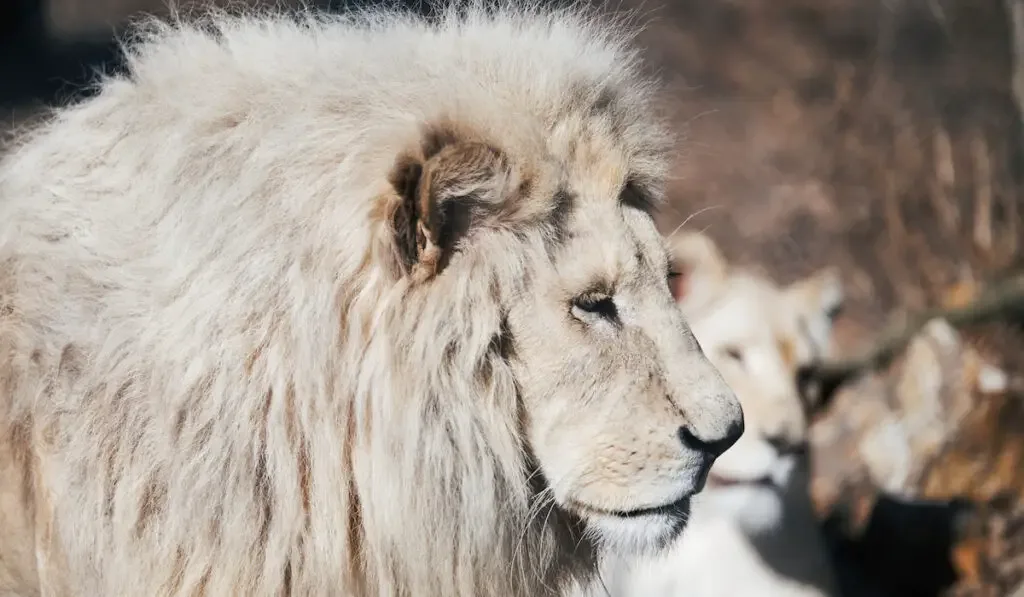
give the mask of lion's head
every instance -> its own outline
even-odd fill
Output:
[[[389,212],[395,235],[398,264],[413,295],[459,304],[467,321],[448,320],[445,325],[459,327],[448,349],[457,355],[461,344],[485,341],[492,351],[474,366],[478,383],[494,383],[504,375],[505,391],[514,392],[523,448],[539,484],[559,508],[582,521],[592,538],[614,550],[636,550],[664,544],[682,529],[692,495],[701,490],[711,464],[741,435],[743,423],[738,401],[703,354],[673,300],[669,286],[670,266],[667,250],[651,216],[660,172],[649,163],[652,144],[642,121],[630,122],[639,106],[626,94],[585,100],[567,117],[534,129],[525,139],[452,124],[427,131],[420,145],[400,159],[392,179],[396,190]],[[419,323],[430,317],[417,309]]]
[[[729,266],[712,239],[701,233],[681,233],[672,239],[673,254],[678,268],[685,273],[673,291],[704,350],[739,397],[745,414],[746,431],[734,447],[712,466],[710,486],[718,498],[731,495],[737,506],[751,503],[749,498],[764,494],[763,506],[775,512],[780,505],[771,495],[789,483],[789,476],[806,448],[808,425],[806,405],[799,382],[803,371],[829,355],[833,319],[842,302],[842,287],[836,271],[829,267],[784,287],[758,274]],[[762,521],[768,522],[775,516],[762,511]],[[718,504],[727,504],[729,499],[717,499]]]

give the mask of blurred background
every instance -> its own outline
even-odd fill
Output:
[[[813,498],[847,594],[895,596],[1024,596],[1024,306],[1020,281],[1024,272],[1024,153],[1021,103],[1024,99],[1024,0],[616,0],[647,26],[640,38],[649,64],[665,80],[664,108],[674,119],[681,141],[661,227],[668,233],[691,215],[687,226],[712,235],[730,261],[761,269],[780,282],[789,282],[827,265],[840,267],[848,299],[836,329],[836,348],[843,357],[857,358],[895,337],[894,350],[864,362],[860,375],[843,383],[820,408],[813,429]],[[119,69],[114,37],[137,13],[167,13],[163,0],[0,0],[0,134],[5,142],[13,128],[32,121],[43,106],[76,100],[95,71]],[[311,3],[332,10],[344,10],[342,1]],[[919,330],[934,315],[940,322]]]

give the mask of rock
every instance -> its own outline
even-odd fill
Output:
[[[977,376],[977,390],[985,395],[1002,393],[1007,391],[1009,387],[1009,380],[1007,375],[1003,370],[991,365],[983,364]]]
[[[923,594],[951,597],[1002,597],[1024,580],[1024,506],[1012,505],[1021,500],[1002,500],[1002,496],[1024,497],[1024,400],[1014,395],[1006,372],[990,364],[947,322],[938,318],[926,324],[888,371],[871,374],[839,392],[828,414],[812,427],[813,466],[812,498],[825,523],[844,583],[856,595],[905,595],[920,580],[942,580]],[[930,523],[926,513],[944,504],[956,504],[948,523]],[[897,580],[888,565],[901,562],[896,568],[918,567]],[[923,533],[915,540],[900,521],[918,520],[912,534]],[[930,577],[942,567],[944,579]]]
[[[956,431],[973,404],[972,391],[976,357],[967,350],[956,330],[944,320],[936,319],[927,323],[908,345],[894,390],[897,424],[893,425],[903,432],[909,454],[905,459],[906,475],[899,486],[894,486],[894,480],[881,485],[891,492],[911,496],[915,494],[925,468],[938,454]],[[889,433],[887,445],[895,444],[894,431]]]
[[[1010,597],[1024,597],[1024,581],[1011,592]]]
[[[835,503],[853,486],[870,484],[868,468],[861,454],[861,444],[864,436],[891,416],[893,411],[885,402],[887,389],[885,379],[880,375],[871,374],[840,390],[834,399],[828,414],[815,423],[810,430],[812,479],[810,484],[811,496],[816,511],[823,517],[832,510]]]
[[[817,507],[826,512],[830,500],[843,491],[849,479],[864,475],[875,486],[893,495],[910,498],[916,496],[924,472],[954,434],[973,405],[972,389],[975,385],[978,358],[963,342],[958,332],[944,320],[937,319],[927,323],[910,342],[902,359],[889,372],[870,375],[843,391],[835,398],[830,414],[815,425],[811,432],[815,477],[811,485]]]
[[[900,495],[913,495],[912,487],[909,482],[918,467],[915,461],[910,440],[910,433],[904,420],[897,413],[891,413],[875,425],[865,431],[858,445],[858,455],[865,464],[871,481],[878,487],[891,494]]]

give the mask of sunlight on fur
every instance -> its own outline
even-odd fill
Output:
[[[652,111],[652,92],[626,34],[582,10],[547,12],[518,8],[452,7],[432,21],[380,10],[341,17],[209,16],[194,22],[146,23],[129,42],[129,74],[105,79],[94,98],[61,110],[22,138],[0,165],[0,517],[0,595],[223,595],[482,596],[549,595],[590,576],[601,553],[657,553],[679,534],[714,459],[736,441],[744,427],[739,402],[695,342],[668,288],[668,251],[653,222],[673,142]]]
[[[673,291],[702,348],[740,399],[745,414],[746,432],[712,467],[707,489],[694,500],[694,513],[686,532],[667,553],[646,558],[613,558],[604,577],[605,584],[593,594],[620,597],[727,597],[739,595],[820,597],[835,594],[834,580],[810,502],[806,450],[808,424],[797,380],[800,369],[828,356],[832,319],[842,300],[842,287],[836,271],[830,267],[783,288],[765,277],[728,264],[713,241],[706,234],[685,232],[672,235],[672,251],[680,276],[673,281]]]

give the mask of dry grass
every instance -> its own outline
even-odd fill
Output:
[[[941,15],[924,10],[925,3],[904,2],[898,10],[886,10],[885,3],[850,0],[736,0],[712,2],[683,1],[655,13],[647,38],[659,65],[676,83],[670,107],[688,132],[673,188],[675,213],[666,216],[666,228],[690,213],[717,205],[694,219],[690,226],[709,227],[731,257],[759,263],[786,280],[828,263],[842,264],[852,290],[852,316],[862,324],[873,328],[893,309],[918,309],[936,305],[947,288],[969,277],[985,279],[1019,259],[1019,126],[1010,88],[1010,56],[1001,4],[996,0],[947,2]]]

